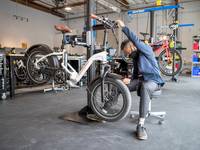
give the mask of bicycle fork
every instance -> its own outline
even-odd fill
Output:
[[[107,74],[107,72],[108,74],[110,70],[110,66],[108,65],[102,65],[101,71],[102,69],[101,73],[102,72],[101,76],[102,80],[101,85],[101,101],[104,102],[104,88],[105,78]],[[108,90],[109,90],[109,89],[108,88]]]

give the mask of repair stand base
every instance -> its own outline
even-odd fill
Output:
[[[176,77],[172,77],[170,81],[175,82],[179,81],[178,80]]]
[[[44,94],[46,92],[53,91],[57,92],[58,91],[64,91],[66,89],[63,87],[55,87],[55,81],[53,79],[52,83],[52,87],[50,88],[44,89]]]
[[[97,121],[91,120],[87,118],[87,114],[89,114],[93,113],[91,109],[92,108],[90,108],[87,106],[83,107],[79,112],[74,112],[66,113],[63,115],[59,117],[61,119],[67,121],[69,121],[82,124],[86,124],[94,122],[99,122]]]

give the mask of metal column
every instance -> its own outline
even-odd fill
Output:
[[[87,49],[87,60],[93,55],[94,51],[94,41],[92,31],[92,24],[90,15],[94,12],[95,5],[95,1],[91,0],[86,0],[86,26],[87,40],[90,40],[87,42],[91,43],[89,47]],[[93,79],[95,74],[94,69],[91,69],[95,66],[92,65],[87,72],[87,82],[88,86],[89,84],[92,80]],[[88,105],[90,108],[90,102],[89,104],[90,100],[90,94],[88,90],[87,92]]]
[[[154,36],[154,11],[150,11],[150,42],[153,43],[154,39],[153,40]]]
[[[175,8],[175,20],[178,24],[177,20],[178,22],[178,8]],[[178,27],[175,32],[176,32],[176,36],[177,36],[176,38],[178,38],[178,31]],[[175,0],[175,4],[178,5],[179,4],[178,1],[179,0]]]
[[[94,11],[95,5],[95,1],[93,0],[86,0],[85,8],[86,10],[86,16],[85,21],[86,27],[85,25],[86,36],[87,46],[88,44],[87,51],[87,59],[88,59],[93,55],[94,49],[94,39],[92,35],[93,35],[92,30],[92,24],[90,16]],[[87,114],[93,113],[92,112],[90,105],[90,91],[87,91],[87,105],[80,110],[81,111],[71,113],[67,113],[59,117],[64,120],[71,121],[79,123],[87,123],[88,121]],[[94,69],[92,67],[94,66],[91,66],[87,72],[87,82],[88,86],[89,84],[92,80],[94,77]]]
[[[175,44],[174,42],[173,55],[173,63],[172,72],[176,71],[175,70],[175,62],[176,58],[175,60],[175,54],[174,50],[176,50],[176,46],[177,42],[176,43],[178,36],[178,27],[177,29],[173,31],[174,36],[175,34],[174,40]],[[178,23],[178,8],[175,8],[175,15],[174,22],[177,23]],[[175,76],[173,75],[171,79],[173,82],[177,82],[177,76]],[[178,0],[175,0],[175,4],[178,5]]]

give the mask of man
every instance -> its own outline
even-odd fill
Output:
[[[132,32],[131,32],[129,28],[125,26],[124,22],[120,20],[117,20],[118,25],[123,28],[122,29],[123,33],[128,37],[128,40],[126,40],[121,44],[121,48],[125,54],[132,58],[133,60],[134,69],[133,74],[131,79],[127,78],[123,79],[123,82],[127,85],[130,90],[131,91],[135,91],[139,89],[140,100],[139,113],[139,117],[138,124],[136,128],[136,134],[137,138],[141,140],[145,140],[147,139],[147,135],[146,130],[144,127],[145,118],[147,115],[149,106],[150,98],[151,93],[158,89],[159,87],[164,85],[164,81],[162,79],[160,75],[160,71],[158,67],[157,60],[156,62],[155,56],[151,47],[143,42]]]

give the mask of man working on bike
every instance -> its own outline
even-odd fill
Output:
[[[123,81],[128,87],[130,91],[135,91],[139,89],[140,100],[139,113],[139,117],[138,124],[136,130],[136,134],[137,138],[143,140],[147,139],[147,135],[146,130],[144,127],[145,118],[147,115],[149,106],[150,98],[151,93],[158,89],[162,86],[164,85],[164,81],[162,79],[160,75],[160,71],[157,64],[152,48],[148,45],[143,42],[132,32],[131,32],[129,28],[125,26],[124,22],[120,20],[117,20],[118,25],[123,28],[122,29],[123,33],[128,37],[128,40],[123,41],[121,45],[121,49],[122,49],[124,53],[133,59],[133,63],[134,69],[131,79],[127,78],[124,78]]]

